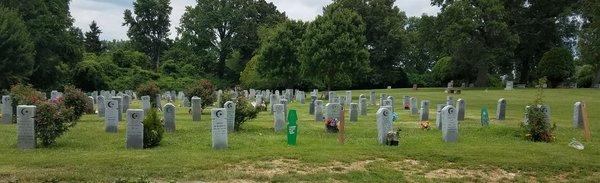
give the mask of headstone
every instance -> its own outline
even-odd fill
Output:
[[[168,103],[164,106],[163,110],[165,131],[168,133],[174,133],[176,129],[175,116],[175,107],[172,103]]]
[[[131,96],[130,96],[126,94],[122,96],[123,101],[122,108],[124,114],[129,108],[130,103],[131,99]]]
[[[156,108],[159,109],[162,107],[161,102],[161,95],[159,94],[157,94],[155,98],[157,99],[155,99],[156,101]]]
[[[333,103],[335,98],[336,100],[337,98],[337,97],[335,93],[335,92],[330,91],[328,94],[328,97],[329,103]]]
[[[274,110],[274,128],[275,132],[279,132],[283,130],[284,130],[286,123],[285,118],[284,105],[282,104],[276,104],[273,106]]]
[[[441,119],[442,117],[442,127],[443,141],[446,142],[457,142],[458,140],[458,128],[457,113],[456,109],[452,106],[447,106],[442,109]]]
[[[441,113],[442,113],[442,109],[447,105],[445,104],[438,104],[436,110],[437,111],[436,118],[436,126],[438,129],[442,129],[442,122],[443,124]]]
[[[410,96],[403,96],[403,104],[404,110],[410,110]]]
[[[222,108],[213,108],[211,111],[212,124],[211,125],[212,141],[212,145],[213,149],[224,149],[228,147],[228,131],[227,118],[226,109]]]
[[[3,96],[2,97],[2,124],[12,124],[13,110],[12,105],[12,101],[10,96],[9,95],[5,95]]]
[[[326,109],[326,113],[325,118],[328,119],[330,118],[335,119],[339,119],[340,117],[340,112],[342,109],[342,108],[341,104],[337,103],[329,103],[325,105]]]
[[[144,119],[144,111],[140,109],[130,109],[126,111],[127,118],[126,141],[126,148],[131,149],[143,149],[144,147],[144,127],[142,123]]]
[[[454,100],[452,96],[447,96],[447,100],[446,105],[455,106]]]
[[[573,127],[575,128],[579,128],[579,129],[583,128],[583,117],[582,104],[581,102],[577,102],[574,104],[573,113]]]
[[[192,121],[201,121],[202,107],[201,105],[202,101],[200,97],[193,96],[191,100],[192,106]]]
[[[52,90],[51,93],[51,98],[49,98],[53,101],[57,100],[60,96],[59,97],[59,92],[55,90]]]
[[[390,105],[388,106],[391,106],[391,111],[392,113],[395,112],[395,98],[392,96],[388,96],[387,99],[390,100]]]
[[[34,118],[35,116],[36,106],[23,105],[19,105],[17,108],[17,145],[19,149],[36,149],[35,123]]]
[[[288,100],[286,99],[282,99],[279,101],[281,102],[279,103],[284,105],[284,111],[287,119],[288,104]]]
[[[142,109],[144,110],[145,114],[148,113],[151,108],[151,105],[150,96],[145,95],[147,96],[143,96],[141,97]]]
[[[315,113],[315,101],[317,100],[317,96],[312,96],[311,94],[311,101],[309,105],[309,113],[310,115],[314,115]]]
[[[122,107],[123,99],[121,96],[116,96],[111,99],[116,100],[118,105],[117,104],[118,110],[118,121],[122,121],[122,117],[123,115],[121,111],[122,111]]]
[[[225,110],[226,108],[227,122],[227,126],[228,132],[232,132],[235,131],[235,116],[236,104],[232,101],[227,101],[224,105]]]
[[[351,104],[352,102],[352,91],[346,91],[346,99],[345,103],[347,104]]]
[[[356,103],[350,103],[350,122],[357,122],[358,120],[358,104]]]
[[[381,108],[377,111],[376,115],[377,117],[378,141],[381,144],[386,144],[386,136],[388,132],[392,131],[392,116],[391,111],[387,108]]]
[[[382,107],[386,107],[386,106],[390,108],[390,112],[393,112],[391,107],[392,105],[392,101],[388,99],[384,100],[383,100],[381,105],[379,106]]]
[[[368,112],[367,107],[367,99],[365,98],[359,98],[359,112],[361,116],[366,116]]]
[[[104,96],[101,95],[97,97],[97,103],[98,113],[99,117],[104,117],[105,115],[105,106],[106,108],[105,100]]]
[[[380,95],[380,99],[379,103],[380,107],[383,103],[383,100],[387,100],[388,96],[387,94],[383,93]]]
[[[410,99],[410,103],[411,115],[417,115],[418,113],[418,108],[419,110],[417,103],[417,99],[415,97],[411,97]]]
[[[484,126],[488,126],[489,124],[489,113],[487,107],[483,107],[481,110],[481,125]]]
[[[318,122],[322,122],[323,120],[323,101],[321,100],[316,100],[315,103],[315,121]]]
[[[419,113],[420,111],[420,121],[429,121],[429,103],[431,103],[427,100],[422,100],[421,103],[421,107]]]
[[[269,100],[269,108],[272,115],[274,112],[274,108],[272,107],[276,104],[278,104],[277,100],[278,101],[279,101],[277,97],[277,95],[270,95]]]
[[[457,109],[457,120],[460,121],[464,121],[465,117],[466,107],[465,101],[462,99],[458,99],[457,102],[458,105],[456,109]]]
[[[513,90],[514,84],[514,82],[512,81],[507,81],[506,84],[505,90],[509,91]]]
[[[507,103],[505,99],[503,98],[499,99],[498,101],[496,113],[496,119],[499,120],[505,120],[506,111],[506,107]]]
[[[551,119],[551,110],[549,105],[545,104],[543,105],[541,105],[540,108],[542,112],[543,113],[546,120],[546,122],[550,123]]]
[[[340,105],[343,106],[347,106],[345,105],[349,103],[346,103],[347,99],[347,97],[345,96],[340,96],[338,102],[339,100]],[[338,103],[337,101],[336,103]]]
[[[118,129],[119,117],[120,113],[118,100],[107,100],[106,102],[105,115],[105,131],[111,133],[117,133]]]
[[[374,90],[371,90],[370,93],[370,101],[371,105],[376,105],[376,94]]]

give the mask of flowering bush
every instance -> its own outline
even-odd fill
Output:
[[[186,91],[186,95],[191,102],[191,97],[197,96],[201,98],[202,100],[202,108],[205,108],[205,106],[212,105],[214,101],[215,98],[213,94],[214,90],[214,86],[212,82],[209,80],[204,79],[200,80],[194,84],[190,85]]]

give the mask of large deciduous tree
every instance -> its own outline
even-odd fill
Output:
[[[16,12],[4,7],[0,7],[0,88],[6,89],[10,88],[10,85],[25,81],[32,74],[33,70],[34,59],[35,51],[33,42],[30,37],[25,24]]]
[[[181,25],[178,31],[181,33],[181,40],[182,44],[188,46],[190,50],[200,58],[217,58],[214,60],[205,60],[202,64],[204,67],[215,68],[207,72],[222,79],[231,79],[236,80],[246,64],[259,46],[258,33],[259,27],[264,26],[270,27],[285,19],[285,15],[279,12],[274,5],[263,0],[198,0],[196,7],[188,7],[181,20]]]
[[[474,82],[476,86],[488,86],[490,74],[509,74],[513,69],[511,61],[515,47],[518,42],[518,37],[511,32],[506,22],[506,13],[502,3],[498,0],[458,0],[444,5],[442,11],[438,16],[440,32],[439,41],[445,47],[444,51],[447,55],[452,57],[452,59],[457,66],[456,77],[464,81]]]
[[[103,46],[101,41],[100,40],[99,36],[102,32],[95,21],[92,21],[92,22],[89,27],[90,27],[90,31],[85,33],[85,45],[86,51],[92,53],[99,54],[103,52],[105,48]]]
[[[161,54],[162,55],[164,51],[168,49],[168,41],[170,22],[169,17],[173,8],[170,5],[170,0],[136,0],[133,4],[133,12],[127,8],[124,13],[124,26],[129,26],[127,34],[135,48],[151,57],[152,61],[152,67],[157,72],[160,65]]]
[[[539,62],[537,66],[537,75],[540,77],[546,77],[551,87],[557,87],[560,83],[565,81],[574,74],[574,68],[573,57],[568,49],[564,48],[554,48],[544,54],[542,58]]]
[[[579,46],[581,54],[581,58],[586,64],[590,65],[595,73],[595,75],[591,84],[596,85],[600,83],[600,7],[600,1],[596,0],[583,0],[582,9],[582,16],[584,19],[583,29],[580,34]]]
[[[305,77],[313,82],[312,83],[330,90],[334,88],[346,88],[352,86],[353,80],[361,78],[363,74],[369,72],[369,55],[365,33],[366,27],[364,22],[360,15],[353,10],[345,8],[337,8],[329,6],[325,8],[324,15],[317,17],[316,20],[309,25],[303,39],[302,45],[300,49],[300,56],[302,72]]]

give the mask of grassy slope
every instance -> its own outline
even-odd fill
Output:
[[[314,122],[313,116],[308,115],[308,104],[292,103],[291,107],[299,110],[299,139],[297,147],[287,147],[284,133],[274,133],[272,129],[272,116],[267,112],[262,112],[257,119],[247,122],[243,131],[229,135],[229,149],[224,151],[211,150],[210,118],[206,109],[201,122],[193,122],[185,109],[177,107],[177,133],[165,135],[160,147],[147,150],[128,150],[124,149],[125,135],[125,122],[120,122],[119,134],[108,134],[103,131],[103,120],[95,115],[87,115],[70,131],[60,138],[54,147],[29,151],[23,151],[16,148],[16,125],[0,126],[0,182],[11,180],[33,181],[54,180],[79,181],[113,181],[120,178],[131,180],[142,178],[146,180],[196,180],[211,181],[241,179],[250,179],[256,181],[365,181],[372,182],[405,180],[420,181],[436,181],[427,176],[428,172],[439,169],[478,170],[489,172],[500,169],[517,174],[515,180],[525,181],[534,180],[554,181],[559,180],[584,181],[600,180],[600,144],[598,140],[584,143],[587,148],[580,152],[567,146],[571,138],[582,139],[581,131],[571,128],[572,106],[577,99],[587,101],[593,135],[600,135],[600,91],[588,89],[568,90],[546,90],[545,97],[552,110],[552,119],[559,126],[556,132],[557,140],[553,143],[534,143],[522,140],[518,124],[522,121],[524,106],[534,98],[535,90],[518,90],[509,92],[498,90],[468,90],[454,99],[463,98],[467,103],[467,120],[461,123],[459,144],[442,144],[440,130],[422,131],[416,123],[417,116],[411,116],[397,107],[401,119],[393,125],[402,128],[401,147],[379,146],[376,141],[375,106],[369,106],[369,116],[359,118],[359,123],[347,125],[347,144],[339,145],[334,134],[325,134],[322,124]],[[383,91],[396,97],[396,106],[401,106],[403,95],[415,96],[419,99],[431,100],[430,118],[435,118],[435,104],[444,103],[446,95],[439,89],[422,89],[417,92],[406,89],[377,90],[377,96]],[[489,107],[491,119],[495,115],[496,101],[503,96],[508,102],[507,119],[504,123],[492,120],[490,127],[484,128],[479,125],[480,108],[485,105]],[[485,180],[490,177],[473,175],[465,177],[450,177],[444,181]],[[364,166],[366,170],[356,169],[343,170],[354,163],[367,160],[376,160]],[[272,162],[279,159],[293,159],[299,161],[288,165],[279,165]],[[368,91],[352,91],[355,103],[361,92],[368,96]],[[406,164],[406,159],[415,160],[419,164]],[[282,171],[283,173],[268,174],[265,170]],[[297,172],[308,169],[318,170],[308,173]],[[236,165],[253,172],[240,171]],[[141,106],[137,101],[131,107]],[[344,91],[338,91],[338,95],[343,95]]]

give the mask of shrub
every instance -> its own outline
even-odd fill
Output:
[[[214,86],[210,80],[203,79],[196,82],[196,83],[189,86],[186,91],[186,95],[189,99],[191,102],[191,97],[196,96],[201,97],[202,99],[202,108],[203,108],[208,105],[210,105],[214,102],[214,98],[213,94],[214,90]]]
[[[574,69],[573,57],[568,49],[564,48],[555,48],[543,54],[542,58],[538,64],[537,71],[539,77],[547,77],[550,86],[555,87],[573,75]]]
[[[44,101],[36,104],[35,126],[36,136],[40,142],[43,147],[47,147],[55,143],[56,139],[67,131],[76,124],[75,120],[69,119],[73,117],[71,116],[76,116],[74,108],[66,108],[60,103],[52,103]]]
[[[241,130],[242,125],[247,121],[256,118],[260,110],[253,107],[249,101],[244,95],[240,94],[238,94],[238,96],[235,100],[236,104],[235,117],[235,130],[237,131]],[[225,92],[221,97],[221,105],[219,106],[224,106],[224,103],[232,99],[233,95],[229,92]]]
[[[84,60],[86,61],[79,62],[74,69],[73,74],[73,80],[75,85],[85,91],[92,91],[100,89],[106,87],[103,78],[102,70],[101,64],[97,62],[92,60]]]
[[[164,127],[161,121],[158,116],[157,111],[157,109],[152,108],[145,116],[145,118],[143,122],[144,130],[144,148],[149,148],[153,147],[158,146],[162,138],[164,131]]]
[[[554,137],[553,132],[557,126],[551,123],[548,118],[546,118],[542,110],[543,98],[543,87],[541,87],[545,82],[545,78],[540,80],[537,95],[527,111],[526,110],[528,124],[523,123],[522,127],[524,130],[524,137],[528,140],[536,142],[550,142],[554,141]]]
[[[44,100],[45,96],[46,95],[36,90],[30,85],[17,84],[12,86],[10,92],[12,103],[13,115],[16,116],[16,107],[19,105],[33,105],[39,102]],[[13,117],[13,123],[16,123],[16,117]]]
[[[592,65],[584,65],[580,67],[579,67],[576,73],[576,80],[579,88],[580,87],[591,87],[594,79],[595,73],[594,69]]]
[[[137,89],[136,89],[138,97],[139,96],[150,96],[150,100],[152,108],[153,107],[157,107],[156,102],[157,104],[156,97],[159,93],[160,95],[160,89],[157,84],[153,81],[152,81],[147,82],[147,83],[139,85]]]
[[[88,107],[87,102],[89,101],[88,97],[79,89],[75,88],[74,86],[68,85],[64,87],[64,95],[63,97],[65,108],[72,108],[73,110],[73,116],[67,116],[71,118],[68,120],[74,121],[79,119],[86,111],[87,105]]]

